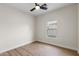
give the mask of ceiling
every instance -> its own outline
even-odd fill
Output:
[[[46,13],[54,10],[65,6],[70,5],[70,3],[47,3],[47,5],[48,9],[46,10],[41,10],[43,9],[38,10],[34,10],[32,13],[30,10],[31,9],[36,6],[35,5],[34,3],[7,3],[3,5],[11,6],[18,9],[22,11],[30,14],[34,16],[41,15],[41,14],[45,14]],[[42,5],[44,3],[39,3],[39,5]]]

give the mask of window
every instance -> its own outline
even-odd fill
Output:
[[[57,25],[57,21],[50,21],[48,22],[47,33],[48,37],[51,37],[56,38]]]

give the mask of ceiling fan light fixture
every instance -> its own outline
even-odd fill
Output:
[[[47,9],[47,4],[44,4],[40,5],[37,3],[35,3],[35,7],[30,10],[31,12],[35,10],[42,10],[40,9],[44,10],[47,10],[48,8]]]
[[[41,8],[38,6],[35,7],[37,11],[38,10]]]

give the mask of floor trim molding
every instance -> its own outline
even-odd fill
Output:
[[[56,46],[63,48],[69,49],[72,50],[77,51],[77,48],[73,48],[61,45],[57,44],[55,44],[43,41],[39,40],[36,41],[41,42],[49,44]]]
[[[29,42],[18,45],[14,47],[9,48],[6,50],[0,51],[0,53],[3,53],[13,49],[15,49],[22,46],[29,44],[33,42],[35,42],[37,41],[27,41]],[[68,49],[76,51],[79,53],[79,51],[76,50],[78,49],[75,49],[67,47],[60,45],[51,43],[38,40],[37,42],[39,42],[46,43],[50,45],[58,46],[59,47]]]
[[[14,47],[9,48],[6,50],[4,50],[0,51],[0,53],[3,53],[13,49],[15,49],[22,46],[29,44],[35,41],[27,41],[29,42],[18,45]]]

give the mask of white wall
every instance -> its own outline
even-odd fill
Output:
[[[0,52],[4,52],[3,51],[18,47],[18,46],[32,42],[34,38],[34,17],[31,16],[20,11],[13,8],[2,5],[0,5]]]
[[[75,50],[77,49],[77,5],[75,4],[71,5],[70,5],[59,9],[51,12],[44,15],[38,16],[36,20],[36,40],[39,41],[45,42],[56,45],[63,47],[68,48]],[[57,28],[58,26],[57,33],[57,38],[56,39],[52,38],[48,38],[47,35],[47,30],[46,32],[47,26],[47,22],[52,20],[57,20],[58,21],[58,25]]]

